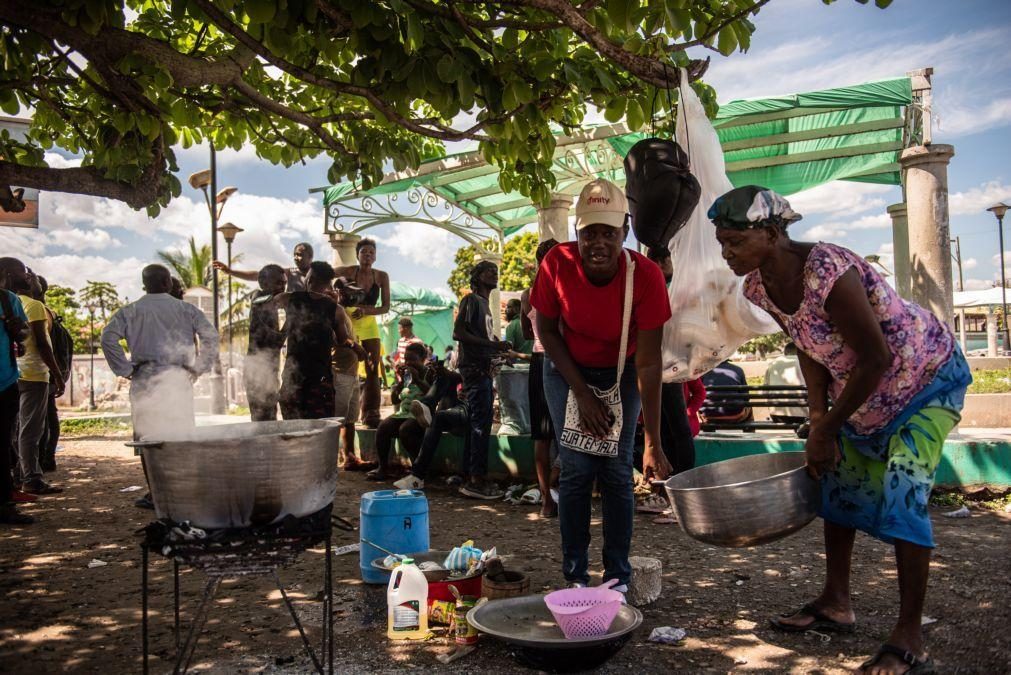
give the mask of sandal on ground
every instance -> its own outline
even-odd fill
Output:
[[[930,657],[920,659],[904,648],[885,643],[881,645],[875,654],[858,667],[861,672],[876,664],[886,655],[896,656],[910,668],[902,675],[932,675],[936,672],[934,664]]]
[[[640,513],[644,513],[661,514],[670,507],[667,500],[655,494],[650,494],[643,498],[636,506],[636,511]]]
[[[806,604],[799,610],[791,614],[785,614],[770,619],[771,626],[779,630],[791,633],[801,633],[811,630],[844,633],[852,633],[855,629],[855,623],[845,623],[836,621],[828,617],[811,604]],[[813,619],[811,623],[801,626],[784,623],[781,619],[795,617],[799,615],[809,616]]]
[[[541,519],[549,519],[558,517],[558,508],[557,504],[553,504],[549,507],[542,506],[539,515]]]
[[[379,482],[386,481],[390,479],[389,474],[384,470],[380,468],[376,468],[367,472],[365,475],[365,478],[370,481]]]

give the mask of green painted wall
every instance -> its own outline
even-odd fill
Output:
[[[1011,443],[1004,441],[981,441],[947,440],[936,476],[936,486],[961,487],[984,485],[995,487],[1011,487]],[[796,439],[765,440],[760,437],[746,437],[730,439],[701,436],[695,440],[697,463],[701,465],[747,455],[774,452],[803,450],[803,441]],[[521,477],[531,482],[535,480],[533,461],[533,444],[529,436],[492,436],[493,450],[489,459],[489,473],[494,477]],[[436,472],[446,474],[456,471],[460,464],[463,445],[462,439],[444,434],[433,467]],[[374,430],[358,430],[358,439],[363,456],[374,456]],[[398,451],[400,461],[407,462],[405,455]]]

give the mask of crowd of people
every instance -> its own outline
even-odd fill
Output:
[[[375,480],[392,480],[391,456],[397,440],[411,460],[410,473],[396,481],[397,488],[423,489],[443,432],[463,438],[463,461],[453,480],[467,498],[499,499],[503,491],[487,477],[497,369],[509,362],[529,361],[530,420],[544,517],[558,515],[565,581],[575,587],[588,584],[591,500],[596,489],[602,498],[604,580],[626,591],[634,509],[633,468],[639,460],[644,481],[661,479],[694,466],[693,437],[704,392],[698,383],[663,384],[661,349],[664,325],[673,319],[667,289],[672,273],[668,251],[652,249],[645,256],[623,247],[629,230],[628,204],[622,189],[604,179],[586,185],[575,207],[575,242],[543,242],[537,250],[538,269],[532,287],[507,305],[505,336],[496,335],[489,298],[498,284],[498,268],[487,260],[474,266],[454,324],[456,347],[439,358],[414,334],[410,319],[402,320],[393,364],[392,415],[380,418],[380,344],[376,317],[390,310],[390,277],[375,267],[376,243],[364,238],[357,244],[358,265],[336,268],[314,258],[310,244],[296,245],[293,268],[269,265],[254,273],[216,268],[260,285],[252,305],[245,377],[252,420],[344,418],[342,466],[349,469],[365,466],[353,447],[356,420],[375,430],[378,464],[367,476]],[[895,546],[900,594],[899,619],[886,642],[865,665],[867,672],[887,672],[928,664],[920,625],[933,539],[927,501],[945,437],[958,422],[970,370],[949,328],[926,310],[902,299],[859,255],[836,245],[792,241],[787,228],[800,218],[782,196],[751,185],[724,194],[708,209],[727,266],[744,280],[744,297],[773,316],[788,336],[808,392],[807,465],[812,476],[821,481],[827,575],[822,594],[795,612],[772,619],[784,631],[850,631],[856,622],[849,594],[850,560],[857,529]],[[53,462],[50,448],[59,425],[50,419],[67,377],[69,354],[59,354],[58,323],[43,301],[43,281],[15,258],[1,258],[0,282],[4,330],[0,340],[0,439],[16,438],[16,453],[0,450],[0,523],[27,523],[14,503],[61,491],[42,477]],[[138,438],[193,426],[192,381],[217,363],[218,335],[202,313],[173,295],[173,279],[166,268],[152,264],[142,271],[145,296],[115,313],[102,333],[102,349],[114,373],[130,379],[134,432]],[[739,382],[744,375],[725,363],[711,376]],[[642,429],[642,459],[635,458],[636,426]]]
[[[56,470],[55,451],[59,436],[59,422],[55,399],[61,396],[68,380],[73,350],[69,334],[58,317],[44,302],[47,283],[20,260],[12,257],[2,257],[0,261],[0,309],[2,313],[4,329],[0,335],[0,524],[31,524],[35,519],[18,510],[17,504],[35,502],[39,496],[60,493],[63,489],[46,481],[43,474]]]

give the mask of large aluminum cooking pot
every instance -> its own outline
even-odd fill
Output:
[[[782,538],[802,528],[815,518],[820,501],[820,482],[814,480],[806,473],[804,452],[782,452],[741,457],[699,467],[669,478],[664,485],[681,528],[691,537],[710,544],[728,547],[754,546]]]
[[[140,451],[157,516],[178,522],[187,521],[200,528],[224,528],[271,524],[289,515],[300,517],[315,513],[333,501],[336,493],[339,419],[259,422],[208,426],[128,444],[137,447]]]

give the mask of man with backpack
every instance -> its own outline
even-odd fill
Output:
[[[73,355],[73,339],[63,324],[62,318],[46,306],[46,310],[51,321],[51,326],[49,334],[53,352],[61,371],[64,375],[64,387],[71,376],[71,366]],[[40,440],[39,449],[39,462],[43,472],[52,472],[56,470],[55,454],[60,435],[60,424],[55,396],[51,396],[48,403],[45,429]],[[37,275],[40,293],[36,299],[45,304],[45,296],[48,290],[48,284],[44,277]]]

